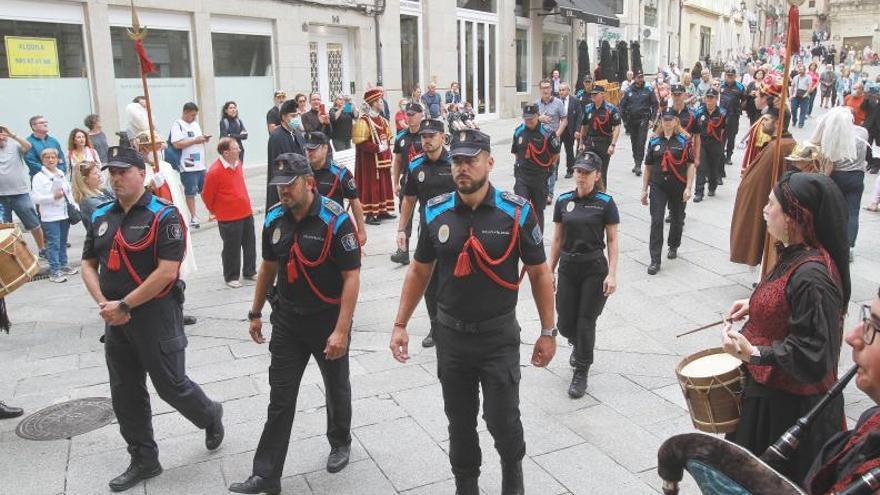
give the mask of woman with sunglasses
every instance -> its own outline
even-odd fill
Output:
[[[850,295],[849,249],[846,228],[846,204],[840,190],[832,180],[823,174],[788,172],[773,188],[763,212],[769,234],[777,241],[778,260],[757,286],[750,298],[736,301],[730,309],[730,318],[735,321],[749,317],[741,333],[731,329],[730,324],[723,329],[722,344],[726,352],[744,361],[746,370],[740,420],[736,431],[728,435],[728,439],[760,455],[824,396],[836,379],[843,330],[842,325]],[[793,480],[801,481],[826,440],[842,430],[844,423],[843,396],[837,396],[820,414],[782,473]]]

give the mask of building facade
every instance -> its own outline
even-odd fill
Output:
[[[687,64],[692,64],[697,60],[705,60],[708,56],[712,60],[730,61],[739,54],[752,48],[754,35],[750,31],[748,19],[749,5],[743,0],[683,0],[681,11],[681,27],[682,39],[681,60]]]
[[[857,50],[862,50],[868,45],[875,51],[880,51],[880,0],[828,0],[829,4],[828,9],[829,29],[831,33],[830,40],[838,47],[844,46]]]

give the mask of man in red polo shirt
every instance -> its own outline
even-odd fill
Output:
[[[254,222],[251,205],[243,174],[242,165],[239,159],[241,150],[236,140],[225,136],[218,144],[218,152],[220,156],[211,166],[206,174],[202,197],[204,204],[212,216],[216,217],[223,246],[221,254],[224,278],[230,288],[241,288],[240,273],[248,280],[255,280],[256,274],[255,262],[256,258]],[[243,251],[244,257],[243,269],[241,257]]]

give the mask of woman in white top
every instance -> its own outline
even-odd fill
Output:
[[[67,243],[70,224],[68,217],[67,204],[77,205],[72,201],[71,187],[63,172],[57,168],[58,160],[58,151],[52,148],[45,148],[40,155],[43,166],[40,172],[33,176],[31,196],[34,202],[39,208],[42,225],[46,241],[46,252],[50,267],[50,281],[57,283],[67,282],[67,276],[77,273],[77,269],[68,266],[67,249]]]

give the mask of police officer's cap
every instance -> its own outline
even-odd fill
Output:
[[[420,103],[414,102],[409,102],[405,107],[405,113],[410,114],[422,113],[424,112],[423,108]]]
[[[529,118],[537,116],[539,112],[538,106],[533,104],[523,106],[523,112],[522,116],[525,118]]]
[[[113,168],[126,169],[132,167],[136,167],[143,170],[145,169],[145,163],[143,157],[134,149],[126,147],[113,146],[108,149],[108,162],[101,167],[101,171],[111,167]]]
[[[305,144],[307,149],[315,149],[321,146],[329,143],[329,139],[324,133],[320,132],[309,132],[304,135]]]
[[[736,75],[737,73],[736,69],[731,67],[730,67],[725,70],[725,74],[728,75]]]
[[[634,71],[634,77],[643,77],[644,75],[644,74],[643,70],[639,69],[638,69]]]
[[[453,133],[449,153],[451,157],[461,156],[472,157],[477,155],[482,151],[491,152],[490,143],[490,138],[487,134],[475,129],[458,131]]]
[[[686,92],[685,88],[683,85],[679,84],[675,84],[671,86],[671,93],[676,94],[681,94]]]
[[[283,102],[281,106],[279,111],[280,115],[283,115],[298,112],[298,104],[295,100],[287,100]]]
[[[590,172],[601,169],[602,160],[595,152],[587,151],[577,157],[573,165],[573,169],[581,169],[585,171]]]
[[[440,120],[436,119],[424,119],[420,124],[418,134],[430,134],[443,133],[445,129],[444,123]]]
[[[305,156],[295,153],[284,153],[275,158],[272,176],[268,184],[275,186],[289,184],[298,177],[303,176],[314,176],[311,166]]]
[[[663,110],[661,114],[662,119],[666,120],[669,119],[673,119],[677,117],[677,113],[673,109],[669,108],[664,110]]]
[[[712,88],[709,88],[705,94],[706,97],[716,97],[718,96],[718,92],[716,89]]]
[[[605,91],[605,87],[601,85],[594,85],[589,93],[594,94],[604,93]]]
[[[585,75],[583,81],[584,82],[593,82],[593,77],[590,75]]]

